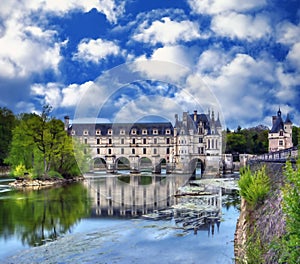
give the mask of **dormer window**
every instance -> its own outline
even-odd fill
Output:
[[[153,129],[153,134],[156,135],[158,134],[158,129]]]
[[[147,129],[143,129],[142,132],[143,135],[147,135]]]
[[[131,132],[132,135],[136,135],[137,134],[137,130],[136,129],[132,129]]]
[[[99,129],[96,130],[96,135],[101,135],[101,130]]]
[[[120,130],[120,135],[125,135],[125,130],[123,129]]]
[[[88,133],[89,135],[88,130],[84,130],[83,133],[83,135],[88,135]]]
[[[108,129],[108,135],[112,135],[113,134],[113,130],[112,129]]]
[[[72,129],[71,134],[73,136],[76,134],[74,129],[73,131]]]
[[[168,136],[171,132],[170,131],[170,129],[166,129],[166,133]]]

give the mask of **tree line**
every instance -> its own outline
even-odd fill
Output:
[[[0,108],[0,166],[10,165],[13,176],[24,176],[32,178],[39,177],[62,177],[66,178],[81,175],[81,170],[89,159],[89,155],[84,151],[85,147],[67,134],[64,128],[64,123],[60,120],[50,116],[52,108],[48,106],[44,106],[41,114],[29,113],[23,113],[15,116],[12,111],[6,108]]]

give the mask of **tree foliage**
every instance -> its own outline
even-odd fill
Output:
[[[300,202],[300,158],[298,158],[295,171],[293,168],[291,162],[287,162],[285,170],[286,182],[283,189],[283,210],[286,215],[286,235],[283,237],[281,247],[281,263],[300,263]]]
[[[11,142],[12,138],[12,131],[15,125],[16,121],[16,120],[15,116],[12,111],[6,108],[1,108],[0,106],[0,166],[1,166],[5,165],[3,160],[7,157],[9,150],[9,146]]]
[[[236,131],[232,132],[227,128],[226,135],[226,153],[241,153],[256,154],[260,154],[268,152],[268,128],[261,125],[256,127],[245,129],[243,129],[239,126]]]
[[[77,153],[76,157],[80,157],[80,162],[84,163],[89,157],[83,152],[83,148],[78,142],[74,145],[71,136],[70,138],[64,130],[64,123],[60,120],[50,117],[51,107],[45,106],[41,114],[26,114],[20,115],[18,124],[13,131],[13,135],[9,155],[5,161],[10,164],[16,176],[24,176],[22,175],[16,175],[17,171],[16,168],[22,164],[26,169],[28,174],[39,177],[44,176],[59,175],[52,172],[53,171],[57,172],[65,177],[80,175],[81,173],[75,158],[74,153]]]

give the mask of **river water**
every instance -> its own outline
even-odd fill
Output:
[[[194,229],[185,224],[187,219],[191,219],[190,213],[184,206],[185,214],[174,212],[174,207],[186,204],[191,208],[200,200],[196,197],[188,201],[186,197],[175,197],[181,186],[189,184],[183,176],[152,176],[148,175],[138,176],[115,176],[103,174],[89,176],[84,182],[49,189],[20,191],[9,189],[8,180],[2,179],[0,185],[0,263],[146,263],[234,263],[234,233],[239,212],[238,208],[239,200],[237,192],[223,188],[220,194],[220,202],[221,219],[211,219]],[[162,218],[160,212],[166,213]]]

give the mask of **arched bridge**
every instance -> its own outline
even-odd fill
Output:
[[[298,147],[294,147],[290,148],[274,152],[267,153],[260,155],[256,156],[250,160],[253,160],[269,162],[278,162],[283,163],[287,161],[288,160],[292,160],[290,161],[294,162],[297,160],[298,156]]]

